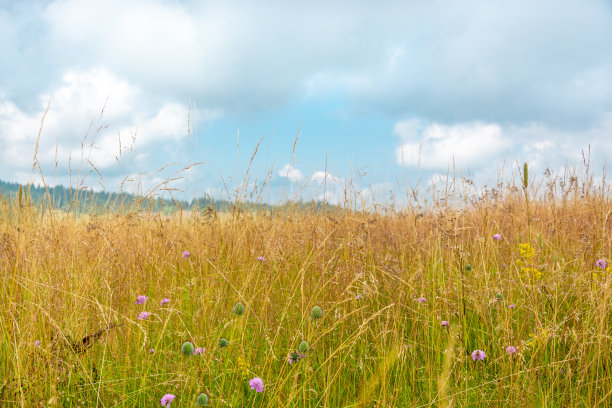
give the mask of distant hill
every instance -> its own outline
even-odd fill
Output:
[[[146,198],[129,193],[99,192],[91,190],[79,190],[68,188],[63,186],[49,187],[47,196],[47,189],[38,186],[7,182],[0,180],[0,196],[4,199],[18,199],[20,186],[22,190],[22,200],[26,200],[29,194],[29,201],[35,204],[47,203],[47,197],[50,198],[53,208],[66,210],[70,208],[83,212],[98,212],[128,210],[139,208],[149,211],[169,213],[178,208],[189,209],[212,207],[214,203],[215,211],[224,211],[231,210],[232,204],[226,200],[213,200],[209,198],[201,198],[190,202],[182,200],[176,200],[153,198]]]
[[[154,212],[170,213],[180,208],[184,210],[199,211],[211,208],[218,212],[232,211],[235,204],[227,200],[214,200],[208,196],[189,201],[154,198],[146,198],[128,193],[98,192],[91,190],[78,190],[61,186],[49,187],[48,191],[43,187],[7,182],[0,180],[0,199],[18,199],[20,186],[22,190],[22,200],[27,200],[36,205],[48,202],[46,197],[50,198],[53,208],[63,210],[72,210],[81,213],[102,213],[110,211],[128,211],[136,209]],[[338,208],[330,205],[325,206],[322,202],[297,202],[281,205],[272,205],[263,203],[241,202],[240,207],[246,211],[268,210],[272,211],[285,209],[289,205],[293,208],[318,211],[325,207],[329,209]]]

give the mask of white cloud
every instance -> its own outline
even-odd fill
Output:
[[[399,165],[414,168],[418,168],[436,173],[430,176],[430,185],[439,184],[442,179],[440,171],[453,170],[453,159],[456,170],[466,175],[468,169],[472,176],[481,180],[494,178],[498,167],[504,163],[527,162],[534,171],[541,172],[548,168],[557,169],[562,168],[567,164],[571,166],[580,166],[584,159],[583,155],[588,156],[592,164],[599,165],[605,163],[612,153],[612,145],[608,142],[612,136],[612,114],[608,114],[589,129],[567,130],[560,129],[541,124],[530,124],[522,126],[492,123],[472,122],[447,125],[436,123],[428,123],[414,119],[397,123],[394,128],[394,133],[400,137],[400,143],[396,150],[396,160]]]
[[[38,109],[28,112],[21,109],[13,102],[0,94],[0,144],[4,147],[0,154],[0,172],[3,178],[14,179],[23,182],[38,179],[37,171],[31,174],[35,147],[41,122],[46,106],[50,102],[49,109],[45,117],[39,143],[37,158],[45,174],[55,174],[56,162],[61,178],[58,183],[67,184],[69,167],[74,175],[82,171],[89,172],[94,167],[112,180],[117,181],[122,171],[119,162],[122,156],[133,156],[128,160],[124,157],[124,166],[130,163],[137,166],[137,171],[151,171],[160,167],[159,163],[187,157],[187,152],[181,150],[188,136],[188,107],[167,101],[158,107],[140,103],[142,94],[139,89],[104,69],[93,69],[82,71],[71,70],[65,74],[61,85],[40,96]],[[216,110],[202,110],[200,115],[203,121],[215,120],[221,113]]]
[[[304,177],[301,171],[290,164],[286,164],[277,174],[281,177],[286,178],[293,183],[301,181],[305,178]]]
[[[425,169],[441,169],[453,164],[459,167],[479,167],[489,162],[511,144],[503,138],[500,125],[494,124],[486,124],[477,122],[459,124],[450,126],[435,123],[425,126],[415,119],[398,123],[394,128],[394,133],[400,136],[402,140],[402,145],[396,149],[397,162],[402,165],[414,167],[419,165]]]

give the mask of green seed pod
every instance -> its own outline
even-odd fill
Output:
[[[472,270],[472,265],[470,264],[466,264],[465,268],[468,272]]]
[[[219,341],[219,347],[221,347],[223,348],[228,346],[229,344],[228,340],[225,338],[221,338]]]
[[[322,317],[322,309],[318,306],[314,306],[311,311],[311,317],[316,320]]]
[[[190,355],[188,356],[194,355],[194,345],[190,342],[186,341],[188,342],[184,342],[181,347],[181,352],[185,355]]]
[[[197,406],[204,406],[208,405],[208,397],[205,393],[201,393],[197,396],[196,403],[197,401]]]
[[[308,342],[304,341],[302,341],[299,345],[299,350],[301,353],[305,353],[309,350],[309,346]]]
[[[502,293],[501,292],[497,292],[495,296],[496,300],[501,301],[503,301],[504,297]]]
[[[239,316],[243,314],[245,310],[245,308],[243,304],[239,302],[237,303],[236,303],[233,309],[234,314],[238,315]]]
[[[528,166],[526,162],[524,164],[523,184],[525,189],[528,187]]]

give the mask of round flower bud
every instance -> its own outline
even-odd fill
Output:
[[[229,344],[228,340],[225,338],[221,338],[219,341],[219,346],[223,348],[228,346]]]
[[[197,406],[204,406],[208,405],[208,397],[205,393],[201,393],[197,396],[196,403],[197,401]]]
[[[322,317],[322,309],[318,306],[314,306],[311,311],[311,317],[316,320]]]
[[[308,342],[304,341],[302,341],[299,345],[299,351],[302,353],[304,353],[308,351],[309,350],[309,346]]]
[[[239,316],[243,314],[245,310],[245,308],[243,304],[239,302],[237,303],[236,303],[233,309],[234,314],[238,315]]]
[[[188,342],[184,342],[181,347],[181,352],[185,355],[194,355],[194,345],[190,342],[186,341]]]

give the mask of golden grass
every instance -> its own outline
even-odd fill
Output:
[[[205,218],[196,214],[170,217],[109,214],[76,218],[11,201],[3,201],[0,214],[0,406],[125,407],[158,406],[164,393],[177,395],[172,407],[193,406],[200,391],[210,396],[209,406],[230,407],[468,407],[610,406],[612,385],[610,311],[612,274],[593,265],[598,258],[610,259],[612,201],[609,196],[590,186],[584,194],[578,187],[554,200],[532,195],[527,203],[520,189],[509,190],[503,196],[467,202],[460,210],[435,204],[426,209],[381,214],[344,210],[314,212],[290,209],[257,215],[246,212]],[[180,352],[180,345],[187,340],[207,349],[204,356],[185,357]],[[311,344],[306,356],[290,366],[286,358],[305,339]],[[265,393],[258,394],[248,388],[248,379],[258,376],[265,381]],[[314,304],[323,307],[323,318],[314,321],[309,314]],[[473,362],[471,354],[476,348],[486,351],[486,360]],[[247,308],[242,316],[233,315],[232,308],[240,300]],[[135,305],[137,295],[150,296],[145,305]],[[227,349],[217,346],[221,336],[230,340]],[[513,357],[504,351],[511,344],[519,350]],[[143,310],[153,313],[148,320],[137,320]],[[502,233],[503,241],[492,240],[494,233]],[[170,304],[159,306],[161,298],[170,298]],[[181,258],[184,250],[192,252],[188,259]],[[442,320],[451,321],[448,328],[440,326]]]

